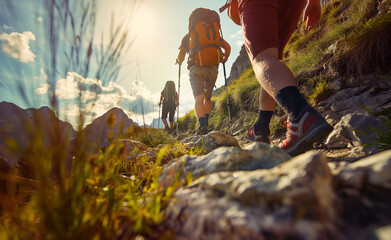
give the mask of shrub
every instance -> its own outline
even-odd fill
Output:
[[[150,128],[146,128],[145,130],[141,132],[141,134],[137,137],[134,139],[143,143],[149,147],[153,148],[159,145],[160,144],[169,144],[173,142],[169,135],[166,131],[159,129]]]
[[[329,85],[331,85],[324,79],[319,79],[321,80],[317,80],[316,83],[315,87],[312,93],[309,97],[310,102],[313,104],[314,104],[327,98],[331,92]]]

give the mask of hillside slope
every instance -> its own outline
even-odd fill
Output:
[[[362,1],[342,0],[334,0],[325,5],[322,11],[323,15],[318,27],[310,31],[305,31],[303,24],[299,23],[298,29],[293,35],[284,52],[285,63],[290,67],[297,79],[299,89],[312,105],[325,115],[328,121],[334,125],[338,123],[342,117],[348,114],[368,114],[367,108],[375,115],[389,116],[391,102],[389,90],[391,86],[391,15],[390,1],[366,0]],[[232,80],[228,88],[231,114],[233,121],[233,132],[246,143],[244,137],[245,131],[256,121],[258,107],[259,86],[251,67],[242,72],[238,78]],[[228,110],[225,91],[222,89],[212,96],[213,108],[210,120],[210,129],[229,133]],[[286,118],[277,106],[271,125],[272,141],[277,144],[284,135],[283,123]],[[180,127],[183,131],[192,132],[197,128],[197,123],[194,113],[190,113],[180,120]],[[248,64],[245,51],[242,51],[232,68],[238,71]]]

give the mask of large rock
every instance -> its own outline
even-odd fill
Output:
[[[163,186],[167,186],[171,184],[176,173],[180,170],[180,179],[184,179],[190,171],[194,179],[216,172],[246,170],[248,171],[258,169],[269,169],[283,162],[285,162],[291,158],[286,152],[275,146],[262,143],[258,143],[247,149],[242,149],[238,147],[222,147],[204,156],[194,156],[186,155],[172,161],[165,166],[159,179],[159,183]]]
[[[391,224],[391,149],[357,161],[353,163],[347,163],[343,164],[333,171],[335,175],[334,179],[335,191],[338,197],[338,206],[340,227],[344,230],[347,239],[391,239],[382,237],[388,230],[380,228]]]
[[[338,177],[343,180],[349,185],[357,189],[361,189],[365,185],[369,184],[378,187],[391,190],[391,149],[368,157],[360,160],[353,163],[344,165],[339,172]]]
[[[329,148],[344,148],[348,147],[353,148],[355,147],[360,149],[360,151],[372,152],[376,150],[376,147],[372,146],[364,147],[364,145],[372,143],[373,136],[369,135],[370,131],[370,128],[384,129],[385,127],[382,120],[376,117],[371,115],[359,114],[347,114],[341,118],[339,123],[334,126],[334,130],[329,135],[325,142],[326,146]],[[369,134],[362,134],[367,133]]]
[[[358,87],[354,88],[349,88],[340,92],[347,94],[341,99],[337,98],[342,94],[334,94],[336,95],[329,100],[332,102],[330,109],[334,112],[338,112],[342,115],[353,113],[360,113],[364,114],[368,111],[361,107],[364,106],[368,109],[372,111],[377,111],[383,107],[384,107],[384,104],[391,101],[391,90],[389,89],[385,91],[377,88],[367,89],[364,87]]]
[[[221,133],[216,131],[213,131],[204,136],[199,135],[193,136],[188,137],[182,140],[183,145],[184,144],[185,148],[196,148],[205,150],[208,153],[212,151],[217,148],[224,146],[228,147],[229,146],[240,147],[240,146],[237,140],[233,137],[229,135]]]
[[[168,218],[167,222],[169,228],[175,230],[176,239],[307,239],[335,239],[338,234],[333,224],[336,214],[333,204],[335,196],[332,190],[332,176],[328,167],[325,156],[321,153],[307,152],[307,153],[294,158],[271,169],[267,170],[220,172],[207,175],[194,182],[189,186],[179,189],[175,194],[175,201],[171,202],[166,213]],[[258,148],[265,145],[257,145]]]

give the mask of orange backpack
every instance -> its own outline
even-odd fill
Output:
[[[214,66],[219,64],[222,59],[222,52],[220,48],[221,35],[219,31],[220,29],[220,19],[218,15],[215,11],[203,8],[198,8],[191,13],[189,20],[189,55],[193,60],[195,65],[204,66]]]
[[[230,17],[232,21],[238,25],[241,25],[238,3],[238,1],[236,0],[227,0],[226,4],[219,9],[220,13],[227,9],[228,8],[227,12],[229,19]]]

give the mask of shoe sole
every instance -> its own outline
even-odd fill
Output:
[[[256,142],[260,142],[264,143],[271,144],[271,142],[265,141],[260,140],[262,141],[258,141],[251,137],[247,134],[246,133],[246,138],[250,140],[251,141]]]
[[[299,138],[298,142],[289,148],[285,150],[286,152],[292,156],[296,156],[309,150],[313,148],[313,143],[322,140],[328,136],[334,128],[326,122],[318,126],[311,130],[305,135],[300,139]]]
[[[210,132],[208,130],[204,130],[200,131],[198,129],[194,135],[206,135]]]
[[[252,138],[247,134],[246,133],[246,138],[254,142],[256,142],[256,140]]]

